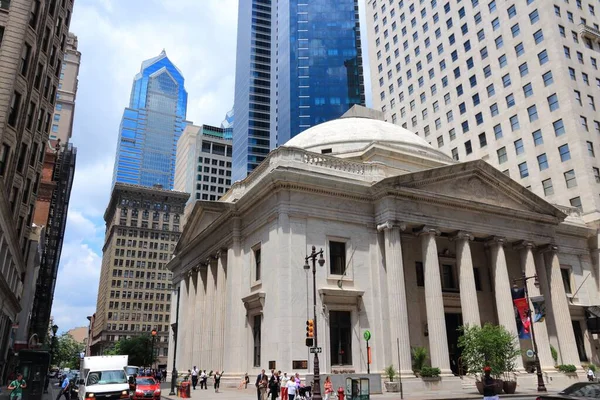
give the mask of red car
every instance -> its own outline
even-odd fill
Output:
[[[132,397],[133,400],[143,400],[148,399],[159,400],[161,396],[160,385],[154,378],[150,377],[136,377],[136,388],[135,392]]]

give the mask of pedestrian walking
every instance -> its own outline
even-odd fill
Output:
[[[259,400],[267,400],[269,382],[266,375],[263,375],[263,377],[260,382],[259,385]]]
[[[69,386],[70,382],[68,376],[64,376],[66,377],[62,380],[61,388],[57,397],[56,400],[60,400],[63,395],[64,395],[66,400],[70,400],[70,393]]]
[[[207,382],[208,376],[205,369],[204,369],[200,375],[200,385],[201,385],[200,389],[203,389],[207,390]]]
[[[277,397],[279,392],[279,383],[278,378],[276,373],[271,376],[268,383],[270,398],[271,396],[271,400],[276,400]]]
[[[324,386],[325,392],[325,400],[329,400],[330,396],[334,392],[333,387],[331,380],[329,376],[327,376],[325,380]]]
[[[214,375],[214,385],[215,393],[219,393],[220,381],[222,374],[222,372],[220,372],[217,370]]]
[[[196,366],[194,366],[191,373],[192,379],[192,384],[193,390],[196,390],[196,388],[198,381],[198,370]]]
[[[23,378],[23,373],[18,373],[15,380],[12,381],[8,386],[8,390],[11,390],[10,396],[10,400],[21,400],[23,395],[23,389],[27,388],[26,382]]]
[[[289,381],[289,377],[288,377],[286,372],[282,375],[280,383],[281,389],[281,400],[287,400],[288,396],[287,395],[288,391],[287,390],[287,382]]]
[[[287,381],[286,386],[287,390],[288,400],[294,400],[296,393],[297,386],[294,378],[292,374],[292,378]],[[286,399],[281,399],[284,400]]]
[[[595,375],[592,369],[590,368],[588,368],[587,375],[588,381],[593,382],[595,379]]]
[[[256,379],[255,385],[257,389],[257,399],[260,400],[261,400],[260,384],[265,377],[266,377],[264,368],[263,370],[262,368],[260,375],[259,373]]]

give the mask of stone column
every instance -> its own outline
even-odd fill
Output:
[[[459,285],[462,317],[464,325],[476,326],[480,326],[480,315],[478,303],[478,298],[476,289],[473,265],[470,244],[473,239],[473,235],[463,231],[458,231],[453,238],[456,242],[456,253],[457,265],[459,273]]]
[[[210,367],[222,372],[224,365],[224,323],[226,312],[225,305],[227,271],[226,273],[227,257],[227,253],[220,250],[217,254],[217,284],[216,289],[215,314],[215,323],[213,331],[213,366]]]
[[[203,360],[206,367],[207,372],[216,369],[214,365],[214,358],[213,337],[215,329],[216,287],[217,269],[216,260],[211,256],[207,261],[207,280],[206,284],[207,290],[206,300],[204,314],[204,326],[203,345],[206,350],[204,353],[206,358]]]
[[[509,277],[504,249],[505,239],[500,237],[492,237],[487,244],[491,251],[491,263],[494,279],[494,291],[498,316],[498,321],[499,325],[503,325],[511,334],[518,336],[518,332],[517,327],[511,289],[511,283]],[[523,364],[522,357],[517,357],[516,366],[516,370],[523,370]]]
[[[199,265],[195,272],[197,276],[196,295],[196,299],[194,305],[195,320],[192,332],[193,330],[194,339],[192,356],[193,362],[198,368],[203,368],[201,364],[202,337],[203,317],[203,307],[205,299],[205,284],[201,270],[203,267]]]
[[[195,344],[195,321],[201,316],[196,316],[195,309],[199,281],[196,273],[192,270],[190,273],[189,284],[190,282],[188,298],[186,329],[187,330],[186,335],[185,360],[189,370],[193,367],[195,361],[193,351]]]
[[[534,329],[538,350],[538,356],[542,370],[554,371],[554,364],[550,349],[550,343],[546,324],[546,320],[539,322],[533,322],[534,309],[531,301],[529,306],[532,311],[532,324],[535,323]],[[521,267],[527,277],[531,277],[537,275],[534,256],[532,250],[534,246],[533,242],[523,241],[518,243],[515,249],[520,250]],[[534,279],[529,279],[527,282],[527,289],[530,298],[541,295],[540,288],[536,287]]]
[[[178,344],[176,362],[177,370],[180,371],[184,369],[185,361],[183,358],[186,351],[189,351],[185,349],[186,331],[186,326],[185,322],[187,309],[188,287],[189,278],[186,276],[181,279],[179,286],[180,293],[179,306],[179,319],[177,322],[177,338]],[[187,367],[185,369],[187,372]]]
[[[422,256],[424,265],[425,297],[429,337],[431,366],[440,368],[442,375],[451,375],[444,307],[437,247],[435,236],[441,234],[437,229],[429,227],[425,227],[418,233],[421,237]]]
[[[548,273],[552,309],[551,311],[554,317],[559,345],[559,351],[562,364],[571,364],[581,368],[581,363],[577,349],[572,324],[569,307],[560,269],[560,262],[558,256],[558,247],[554,245],[550,245],[543,249],[545,255],[545,266]]]
[[[396,350],[398,338],[400,342],[400,364],[399,368],[402,375],[407,377],[414,376],[412,369],[412,363],[409,330],[409,324],[407,307],[402,248],[401,241],[401,231],[405,229],[405,224],[395,225],[388,221],[384,224],[378,226],[378,230],[384,230],[385,244],[385,260],[387,276],[387,280],[389,304],[389,319],[391,346],[388,350],[395,354],[392,350]]]

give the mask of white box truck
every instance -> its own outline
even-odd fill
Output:
[[[117,355],[115,356],[96,356],[84,357],[83,364],[82,378],[79,382],[79,398],[82,400],[108,400],[129,399],[129,387],[125,369],[128,363],[128,355]]]

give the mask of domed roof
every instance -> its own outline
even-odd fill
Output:
[[[345,117],[323,123],[310,128],[289,140],[284,146],[301,148],[307,150],[320,153],[324,150],[328,153],[346,153],[362,150],[371,143],[376,142],[403,147],[416,147],[423,151],[433,151],[438,155],[443,154],[433,147],[421,137],[398,125],[375,119],[360,117]]]

